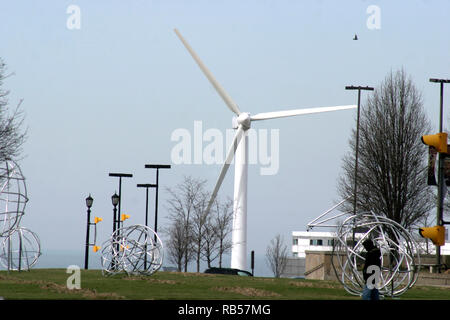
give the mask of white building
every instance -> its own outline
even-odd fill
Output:
[[[293,239],[292,252],[293,257],[306,258],[305,251],[332,251],[333,245],[333,240],[335,236],[335,232],[324,232],[302,231],[293,231],[292,234]]]

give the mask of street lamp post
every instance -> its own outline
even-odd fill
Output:
[[[360,86],[346,86],[345,89],[348,90],[358,90],[357,114],[357,119],[356,140],[355,161],[354,183],[354,204],[353,202],[354,210],[354,215],[356,215],[357,197],[357,178],[358,164],[359,142],[359,138],[360,116],[360,108],[361,90],[367,90],[372,91],[375,89],[372,87],[367,87],[369,86],[364,87]]]
[[[91,208],[93,203],[93,199],[90,194],[89,195],[85,200],[86,200],[87,212],[87,228],[86,237],[85,256],[85,265],[84,267],[87,271],[88,267],[88,263],[89,247],[89,242],[90,236],[89,238],[90,224],[90,220]]]
[[[113,234],[114,236],[116,229],[116,225],[118,228],[118,226],[117,205],[120,204],[120,197],[116,194],[118,193],[114,193],[114,194],[111,198],[112,203],[113,207]],[[112,269],[115,269],[115,261],[111,261],[112,265]],[[113,256],[113,260],[115,260],[115,256],[113,253],[112,258]],[[113,239],[113,241],[114,243],[116,239]],[[113,248],[110,249],[113,250]],[[118,246],[117,249],[118,251]]]
[[[360,116],[360,108],[361,90],[365,90],[372,91],[375,89],[372,87],[367,87],[369,86],[364,87],[360,86],[346,86],[345,89],[348,90],[358,90],[357,114],[357,126],[356,133],[355,160],[354,181],[354,185],[353,210],[353,214],[356,215],[357,199],[357,179],[358,165],[359,143],[359,138]],[[353,244],[351,245],[355,245],[355,228],[353,228],[353,234],[352,238]]]
[[[445,155],[439,152],[438,155],[439,156],[438,161],[438,185],[437,208],[437,225],[441,226],[444,225],[443,216],[443,202],[445,194],[444,189],[444,169]],[[439,128],[439,132],[443,132],[443,101],[444,83],[450,83],[450,79],[440,79],[430,78],[429,81],[440,84],[440,111]],[[439,274],[441,271],[441,253],[440,246],[436,246],[436,254],[437,270]]]
[[[146,203],[145,220],[145,226],[148,226],[148,202],[149,188],[156,188],[157,186],[157,184],[137,184],[137,187],[142,188],[146,188]]]
[[[116,192],[111,198],[113,206],[113,233],[115,232],[118,226],[117,221],[118,223],[117,209],[117,205],[120,204],[120,197],[119,197]]]
[[[155,243],[157,240],[156,236],[157,230],[157,226],[158,206],[158,198],[159,178],[159,169],[170,169],[171,165],[150,164],[146,164],[145,167],[146,168],[156,169],[156,189],[155,212],[155,230],[154,228],[155,234]]]

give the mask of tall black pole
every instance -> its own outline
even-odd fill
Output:
[[[157,168],[156,173],[156,192],[155,209],[155,234],[158,232],[157,231],[157,226],[158,208],[158,199],[159,181],[159,168]],[[155,244],[157,240],[156,238],[156,235],[155,236]]]
[[[358,90],[357,112],[357,118],[356,135],[355,156],[355,160],[354,181],[354,194],[353,203],[354,211],[354,215],[356,215],[357,199],[357,177],[358,167],[359,145],[359,139],[360,117],[360,110],[361,90],[367,90],[372,91],[375,89],[372,87],[367,87],[369,86],[364,87],[360,86],[346,86],[345,89],[348,90]]]
[[[148,227],[148,186],[146,189],[146,207],[145,222],[145,226]],[[147,268],[147,232],[145,238],[146,242],[145,247],[144,266],[144,269],[146,272]]]
[[[122,177],[125,177],[130,178],[134,176],[132,174],[124,173],[109,173],[109,176],[114,177],[119,177],[119,196],[118,209],[117,220],[115,216],[113,223],[113,232],[120,227],[120,223],[121,205],[121,191]]]
[[[85,264],[84,269],[88,270],[88,264],[89,246],[89,242],[90,236],[89,238],[90,226],[90,216],[91,210],[89,207],[87,210],[87,226],[86,237],[85,254]]]
[[[116,230],[120,228],[120,222],[119,224],[120,219],[121,209],[121,189],[122,177],[119,177],[119,194],[118,211],[116,223]]]
[[[443,224],[443,211],[444,189],[444,169],[445,155],[441,153],[438,153],[438,185],[437,208],[437,225],[442,226]],[[444,83],[450,83],[450,79],[436,79],[432,78],[428,80],[431,82],[440,83],[440,105],[439,128],[439,133],[443,132],[443,107]],[[436,258],[437,270],[439,274],[441,271],[441,253],[440,246],[436,246]]]
[[[145,226],[148,226],[148,206],[149,192],[149,188],[155,188],[158,186],[155,184],[137,184],[137,187],[146,188],[146,202],[145,219]]]
[[[366,90],[373,91],[374,89],[373,87],[351,86],[346,86],[345,89],[348,90],[358,90],[357,113],[356,139],[355,152],[355,160],[354,181],[354,185],[353,210],[353,214],[356,215],[357,213],[357,182],[358,166],[359,144],[359,139],[360,117],[360,108],[361,90]],[[355,228],[353,228],[353,238],[352,236],[353,245],[355,245]]]
[[[359,137],[360,117],[360,103],[361,91],[359,88],[358,90],[357,119],[356,145],[355,156],[355,161],[354,182],[354,215],[356,215],[357,199],[357,179],[358,165],[359,145]]]
[[[137,184],[137,187],[142,187],[146,188],[146,201],[145,220],[145,226],[148,227],[148,202],[149,188],[153,188],[157,186],[154,184]],[[147,254],[145,254],[144,259],[144,270],[147,270]],[[145,236],[145,240],[147,241],[147,236]],[[145,250],[147,253],[147,249],[145,245]]]
[[[152,168],[157,169],[156,174],[156,182],[155,209],[155,229],[154,227],[155,235],[154,240],[157,241],[157,235],[156,237],[157,230],[157,226],[158,206],[158,199],[159,179],[159,169],[170,169],[171,167],[171,165],[165,165],[151,164],[147,164],[146,163],[145,168]]]
[[[148,226],[148,188],[146,188],[146,209],[145,213],[146,211],[145,216],[146,216],[145,221],[145,226]]]
[[[442,225],[443,211],[443,186],[444,178],[443,180],[444,166],[444,158],[443,154],[439,153],[438,166],[438,185],[437,220],[437,225]],[[439,132],[443,132],[443,90],[444,84],[442,81],[440,84],[440,113],[439,128]],[[441,251],[440,246],[436,246],[436,255],[437,269],[438,273],[441,273]]]

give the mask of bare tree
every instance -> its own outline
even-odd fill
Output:
[[[213,219],[213,215],[208,215],[206,223],[206,226],[203,239],[204,243],[204,246],[202,254],[203,259],[207,262],[207,267],[210,268],[212,267],[212,262],[217,259],[218,255],[217,245],[218,241],[217,234],[215,229],[215,225]]]
[[[273,273],[276,278],[279,278],[284,271],[286,267],[287,263],[287,256],[288,254],[287,247],[284,243],[282,236],[279,233],[275,238],[271,240],[270,244],[266,250],[266,256],[267,262]]]
[[[168,257],[169,261],[173,263],[177,266],[177,269],[180,273],[183,269],[185,258],[185,242],[186,242],[184,221],[180,219],[178,220],[173,220],[169,226],[167,230],[163,229],[164,233],[169,235],[166,244],[166,248],[168,253]]]
[[[216,198],[214,205],[209,212],[205,212],[211,195],[205,190],[206,180],[197,179],[190,177],[184,177],[183,181],[174,188],[166,188],[170,195],[167,206],[169,213],[168,218],[170,222],[165,232],[168,237],[167,243],[169,260],[177,265],[180,270],[183,269],[186,273],[189,262],[196,261],[196,271],[200,272],[200,264],[201,260],[205,260],[210,268],[214,260],[218,258],[220,268],[222,264],[222,256],[230,250],[231,244],[228,237],[231,232],[232,206],[231,199],[224,203],[220,202],[219,198]]]
[[[0,161],[3,161],[7,159],[13,159],[19,157],[22,152],[22,147],[27,137],[27,130],[22,131],[21,128],[23,124],[24,118],[23,112],[20,110],[21,100],[15,109],[11,114],[8,114],[8,97],[9,91],[2,89],[4,79],[10,76],[11,74],[6,75],[6,65],[0,58]]]
[[[184,180],[174,188],[168,188],[166,189],[170,195],[168,202],[169,219],[171,225],[177,224],[178,229],[181,225],[184,232],[180,236],[182,240],[176,242],[180,248],[178,249],[183,251],[183,260],[184,270],[186,273],[188,264],[194,257],[193,246],[194,236],[192,230],[193,216],[195,213],[199,201],[199,197],[205,193],[204,190],[205,180],[200,180],[189,177],[184,177]]]
[[[196,265],[196,271],[200,273],[200,264],[202,256],[205,246],[205,238],[207,233],[208,227],[209,214],[206,210],[208,203],[210,197],[208,193],[202,190],[197,194],[196,205],[195,203],[192,219],[191,229],[192,237],[192,244],[195,257]]]
[[[229,236],[231,232],[232,210],[232,200],[229,199],[223,203],[222,203],[217,196],[211,211],[208,215],[206,229],[204,235],[204,259],[207,263],[209,268],[211,267],[211,263],[219,257],[219,267],[222,267],[222,259],[224,254],[228,253],[231,248],[231,243]]]
[[[233,202],[231,199],[227,199],[224,203],[216,202],[216,206],[214,222],[214,231],[215,231],[218,243],[218,247],[219,267],[222,267],[222,261],[223,255],[227,253],[231,250],[232,244],[229,238],[232,230],[233,208]]]
[[[421,143],[421,136],[430,132],[430,124],[424,112],[421,94],[404,71],[400,70],[389,74],[380,85],[361,107],[357,184],[357,212],[366,212],[371,210],[395,221],[407,228],[413,224],[429,212],[434,205],[431,191],[427,184],[427,155],[428,149]],[[345,205],[348,211],[353,212],[353,206],[356,129],[353,133],[350,143],[351,151],[343,160],[343,174],[339,180],[338,190],[342,198],[351,198]]]

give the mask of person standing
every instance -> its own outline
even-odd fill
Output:
[[[363,300],[379,300],[379,292],[377,288],[372,283],[368,284],[368,280],[372,281],[373,277],[371,277],[375,271],[375,283],[379,282],[378,281],[381,270],[381,252],[379,248],[374,244],[372,240],[368,239],[363,242],[364,249],[367,251],[365,259],[365,263],[363,269],[364,287],[362,297]],[[367,269],[371,266],[375,266],[375,268],[372,267],[370,271]]]

